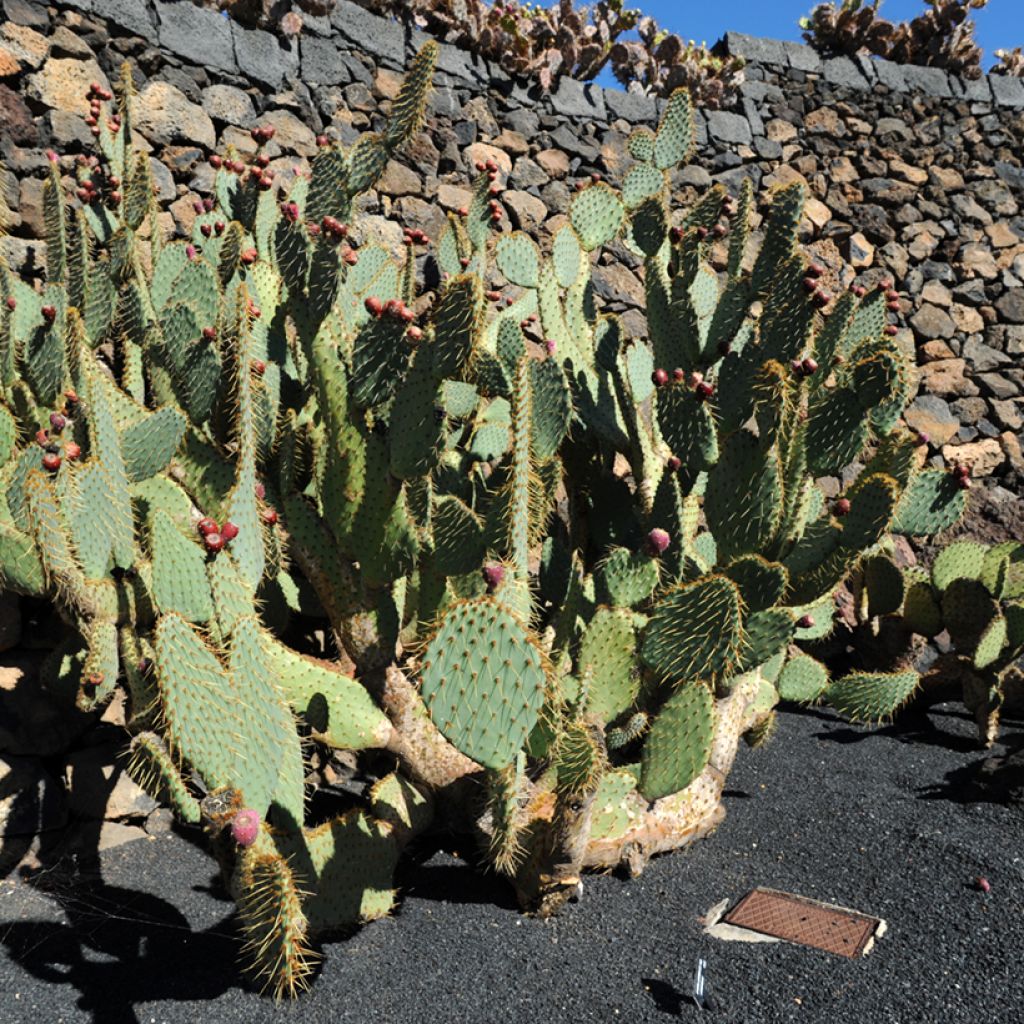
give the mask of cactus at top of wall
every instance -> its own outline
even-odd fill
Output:
[[[477,831],[486,856],[513,881],[524,907],[548,915],[577,891],[581,871],[623,864],[638,874],[650,857],[707,835],[722,819],[721,794],[741,736],[764,740],[780,693],[809,693],[828,676],[794,645],[831,629],[833,591],[891,532],[932,533],[956,521],[966,499],[960,477],[921,468],[921,449],[899,423],[913,369],[886,329],[885,291],[832,298],[796,243],[805,194],[797,184],[775,191],[759,254],[748,251],[752,189],[734,199],[715,187],[685,214],[670,205],[670,172],[691,153],[695,128],[687,94],[672,95],[657,131],[636,132],[622,190],[597,181],[578,192],[547,256],[524,233],[504,231],[499,167],[481,162],[468,208],[450,216],[431,250],[442,277],[431,302],[421,297],[415,261],[429,239],[408,228],[401,258],[362,238],[357,199],[420,124],[437,49],[429,43],[415,60],[385,128],[345,150],[327,143],[281,195],[258,152],[248,167],[232,152],[214,155],[216,202],[197,217],[191,240],[156,239],[147,159],[130,146],[131,75],[119,84],[119,119],[102,117],[100,166],[79,168],[79,206],[69,209],[55,164],[46,193],[50,277],[40,293],[0,268],[7,303],[0,310],[1,568],[6,587],[51,598],[69,625],[60,642],[84,707],[98,707],[121,682],[129,690],[134,772],[188,821],[204,823],[238,902],[255,971],[279,994],[295,991],[309,972],[314,937],[389,912],[392,869],[403,845],[438,814]],[[324,747],[389,751],[396,766],[349,815],[318,824],[306,806],[301,735]],[[628,337],[623,321],[598,309],[590,274],[597,252],[615,242],[645,265],[647,336]],[[326,625],[337,660],[317,659],[281,640]],[[861,458],[864,467],[831,502],[815,482]]]

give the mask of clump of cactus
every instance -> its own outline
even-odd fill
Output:
[[[685,88],[697,105],[712,109],[724,108],[735,99],[744,80],[745,61],[742,57],[716,55],[706,45],[684,40],[678,35],[660,28],[653,18],[644,16],[637,24],[638,40],[623,40],[616,43],[610,55],[613,72],[620,83],[630,91],[649,95],[668,96],[680,88]]]
[[[810,44],[828,53],[848,54],[869,53],[900,63],[939,67],[975,80],[981,75],[981,50],[974,38],[974,25],[970,12],[985,7],[989,0],[924,0],[928,9],[910,21],[894,23],[879,16],[880,0],[868,4],[862,0],[843,0],[839,9],[831,2],[820,4],[799,22]]]
[[[916,566],[901,569],[883,550],[864,560],[853,578],[855,601],[854,610],[860,632],[872,638],[858,647],[871,650],[875,659],[891,662],[893,672],[866,674],[871,681],[824,691],[824,699],[855,721],[875,721],[891,717],[912,698],[941,699],[958,690],[977,723],[980,744],[990,747],[998,737],[1000,711],[1006,702],[1019,702],[1024,695],[1023,678],[1017,663],[1024,654],[1024,544],[1012,541],[990,547],[972,540],[954,542],[937,553],[930,571]],[[914,668],[924,642],[939,637],[948,640],[947,649],[920,679]]]
[[[997,62],[991,69],[990,73],[1015,77],[1024,78],[1024,49],[1017,47],[1011,50],[1000,49],[994,52]]]
[[[133,775],[189,822],[204,825],[239,907],[254,973],[279,995],[295,993],[311,971],[316,937],[387,914],[394,904],[392,872],[405,844],[434,823],[475,833],[487,860],[513,882],[523,908],[549,915],[577,892],[582,871],[624,865],[636,875],[651,857],[708,835],[723,818],[722,791],[742,734],[757,743],[770,733],[778,697],[813,697],[828,684],[827,670],[792,645],[830,632],[835,588],[889,533],[932,534],[958,519],[966,496],[956,476],[921,467],[921,449],[899,423],[913,371],[888,329],[886,291],[832,296],[796,244],[806,191],[799,183],[775,191],[759,253],[748,252],[752,188],[733,199],[717,186],[685,213],[672,208],[669,175],[692,151],[693,116],[686,92],[671,95],[657,131],[638,130],[628,144],[635,161],[619,190],[597,180],[578,191],[546,257],[526,234],[506,230],[499,166],[480,163],[470,205],[449,219],[430,249],[442,283],[425,295],[416,268],[429,240],[410,228],[401,259],[362,238],[356,201],[420,125],[437,51],[431,43],[415,59],[386,126],[345,150],[323,138],[311,170],[281,193],[262,150],[273,130],[256,127],[257,154],[247,165],[232,151],[212,156],[217,181],[187,240],[160,239],[148,158],[131,147],[132,77],[125,68],[114,109],[96,97],[99,159],[76,161],[77,202],[69,204],[56,155],[45,190],[48,280],[39,292],[0,266],[0,476],[0,571],[7,589],[50,599],[67,623],[45,671],[76,684],[81,708],[99,708],[120,685],[128,691]],[[378,775],[360,807],[320,824],[310,817],[303,777],[310,748],[366,752]],[[615,242],[645,263],[647,337],[630,337],[622,320],[599,309],[590,276],[598,252]],[[832,506],[815,482],[862,458],[864,466]],[[283,641],[326,627],[331,642],[321,656]]]

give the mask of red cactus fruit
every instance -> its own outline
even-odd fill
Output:
[[[269,526],[277,525],[279,518],[277,511],[273,507],[268,507],[262,511],[261,515],[264,522]]]
[[[45,448],[50,442],[48,430],[40,429],[35,433],[35,440],[38,445]]]
[[[825,272],[825,268],[821,265],[816,263],[811,263],[807,269],[807,276],[814,278],[819,278],[823,276]]]
[[[9,296],[6,300],[6,305],[8,310],[12,311],[16,309],[17,304],[16,300],[13,296]]]
[[[407,329],[406,334],[411,341],[417,342],[423,339],[423,331],[419,326],[413,325]]]
[[[463,206],[457,210],[457,214],[461,217],[468,217],[469,211],[467,207]]]
[[[263,360],[255,359],[251,361],[251,368],[253,373],[257,376],[262,377],[266,370],[266,364]]]
[[[488,563],[483,566],[482,572],[485,583],[489,592],[493,592],[500,586],[504,579],[505,575],[505,566],[499,563]]]
[[[221,551],[225,545],[225,540],[221,533],[216,532],[204,534],[203,541],[208,551],[215,552]]]
[[[216,328],[209,326],[202,328],[202,338],[207,341],[214,341],[217,337]]]
[[[208,159],[209,165],[215,169],[220,169],[223,165],[223,158],[217,154],[212,154]]]
[[[266,490],[265,485],[261,482],[257,482],[254,489],[254,492],[257,498],[262,501],[266,495]]]
[[[49,419],[50,425],[53,431],[58,434],[63,431],[67,424],[66,418],[60,413],[55,412],[50,414]]]
[[[199,533],[204,536],[219,532],[218,523],[210,517],[203,517],[196,523],[196,528]]]
[[[69,441],[64,444],[64,456],[70,461],[75,461],[81,456],[81,448],[76,442]]]
[[[826,291],[817,291],[812,297],[813,305],[818,308],[822,308],[826,306],[831,302],[832,298],[831,294]]]
[[[811,375],[818,371],[819,366],[816,360],[810,357],[803,359],[801,366],[803,371],[806,375]]]
[[[330,139],[325,134],[321,134],[316,137],[316,145],[321,148],[324,148],[330,145]]]
[[[836,500],[834,507],[834,511],[837,516],[842,517],[846,516],[851,511],[851,504],[848,498],[843,497]]]
[[[978,890],[986,894],[990,893],[991,889],[991,885],[987,878],[983,876],[977,876],[974,880],[974,884]]]
[[[380,298],[375,296],[370,296],[365,299],[364,304],[366,309],[373,317],[378,318],[381,316],[384,310],[384,304]]]
[[[699,238],[703,240],[706,239],[709,233],[708,228],[703,226],[699,226],[696,230]]]
[[[554,338],[547,338],[545,341],[545,348],[548,356],[554,356],[557,348],[557,344]]]
[[[232,837],[239,846],[247,848],[254,844],[259,834],[261,825],[261,819],[259,814],[256,810],[247,808],[237,812],[232,820],[230,828]]]
[[[807,629],[812,627],[816,624],[814,618],[809,614],[805,614],[798,619],[796,625],[802,629]]]
[[[899,330],[896,325],[888,324],[884,329],[884,334],[889,337],[894,337],[898,334]]]
[[[668,458],[666,462],[666,466],[670,471],[675,472],[681,468],[681,460],[677,457],[673,455]]]
[[[212,235],[212,225],[208,223],[205,223],[200,226],[200,231],[202,235],[206,238],[210,238]]]
[[[714,393],[714,387],[706,382],[703,381],[696,385],[695,393],[699,401],[703,401],[712,397]]]
[[[53,323],[56,317],[57,311],[53,305],[42,306],[41,312],[44,319],[49,323]]]
[[[656,368],[652,374],[652,381],[656,387],[661,387],[666,385],[669,380],[669,376],[666,370],[662,368]]]
[[[58,453],[46,451],[42,457],[42,464],[43,468],[50,472],[56,472],[59,468],[62,461],[61,457]]]
[[[812,277],[808,276],[803,279],[802,284],[803,289],[809,294],[813,294],[818,288],[818,281]]]
[[[660,528],[654,528],[648,532],[646,540],[646,546],[649,553],[655,557],[662,555],[668,548],[671,542],[671,538],[668,532]]]
[[[239,529],[237,525],[232,522],[228,521],[224,525],[220,531],[221,536],[225,542],[230,542],[238,535]]]
[[[673,369],[672,374],[673,380],[677,383],[682,383],[685,378],[685,375],[683,369],[678,367]]]
[[[251,265],[257,261],[258,257],[258,251],[254,248],[248,248],[241,253],[241,262],[246,265]]]

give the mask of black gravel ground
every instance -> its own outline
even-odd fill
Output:
[[[943,707],[889,729],[864,733],[820,712],[782,714],[778,733],[766,750],[742,751],[727,794],[728,818],[717,834],[686,853],[662,857],[638,880],[590,877],[582,900],[550,923],[519,916],[504,886],[442,851],[406,870],[399,914],[325,948],[324,966],[310,994],[298,1003],[278,1007],[248,990],[237,978],[231,905],[217,893],[212,861],[183,837],[169,834],[104,853],[102,886],[64,888],[56,871],[30,885],[13,875],[0,885],[0,1024],[180,1024],[279,1021],[426,1024],[534,1024],[538,1022],[660,1022],[672,1019],[740,1022],[1016,1024],[1024,1020],[1024,825],[1020,810],[994,803],[970,781],[980,757],[961,708]],[[704,936],[699,919],[709,906],[761,884],[864,910],[888,920],[889,930],[868,957],[854,962],[792,945],[725,942]],[[715,1013],[702,1013],[687,997],[697,956],[707,958],[709,989],[721,1004]],[[978,874],[992,882],[988,897],[972,886]],[[1003,738],[1020,742],[1019,722]]]

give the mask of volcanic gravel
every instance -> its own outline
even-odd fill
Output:
[[[587,877],[583,898],[551,922],[521,917],[505,885],[445,851],[426,850],[401,875],[402,901],[397,915],[324,947],[324,964],[308,996],[281,1006],[252,992],[239,978],[232,906],[219,891],[213,861],[186,838],[173,832],[104,852],[101,884],[68,886],[59,868],[43,872],[31,884],[14,873],[0,884],[0,1023],[5,1024],[158,1024],[284,1021],[425,1024],[537,1024],[541,1022],[660,1022],[672,1019],[741,1022],[1010,1024],[1024,1020],[1024,817],[974,784],[974,771],[984,755],[972,746],[973,727],[959,706],[950,704],[875,732],[854,729],[827,712],[783,712],[775,739],[763,750],[742,749],[726,795],[728,818],[713,838],[653,862],[641,878]],[[714,903],[763,885],[836,903],[887,919],[888,931],[867,957],[852,961],[795,945],[725,942],[704,935],[700,918]],[[719,1008],[703,1012],[688,999],[697,956],[707,958],[708,988]],[[1021,723],[1009,723],[1003,740],[1021,742]],[[973,885],[978,875],[991,881],[988,896]]]

